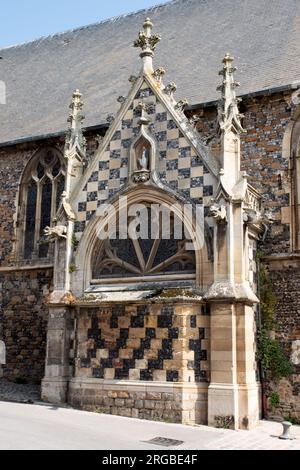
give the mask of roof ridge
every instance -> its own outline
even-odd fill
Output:
[[[137,10],[127,13],[109,18],[104,19],[100,21],[81,26],[52,34],[46,36],[42,36],[35,39],[3,47],[2,49],[0,46],[0,51],[4,51],[9,49],[16,48],[40,42],[71,33],[84,30],[93,27],[107,23],[113,22],[136,15],[140,14],[143,12],[148,12],[159,9],[164,8],[177,3],[183,3],[191,0],[165,0],[164,3],[158,3],[149,8],[145,8]]]

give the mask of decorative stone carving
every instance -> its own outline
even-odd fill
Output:
[[[162,82],[162,78],[165,74],[166,72],[164,68],[160,67],[158,68],[153,72],[153,76],[158,83],[161,84]]]
[[[131,75],[128,80],[129,82],[133,84],[137,81],[138,77],[134,75]]]
[[[173,96],[177,89],[177,85],[173,82],[169,83],[164,89],[163,92],[168,95],[168,96],[173,97]]]
[[[65,190],[62,194],[62,205],[66,215],[67,215],[68,220],[75,220],[76,218],[75,214],[67,196],[67,194]]]
[[[74,149],[80,152],[81,157],[85,157],[86,149],[86,140],[83,135],[82,128],[82,123],[85,118],[81,111],[83,107],[82,95],[78,89],[73,93],[71,104],[69,105],[70,111],[68,121],[70,125],[66,135],[65,148],[65,152],[66,156]]]
[[[138,125],[142,126],[144,125],[148,125],[150,121],[150,119],[147,113],[150,105],[141,101],[141,103],[140,101],[134,110],[141,111],[141,116],[138,122]]]
[[[137,170],[133,175],[133,177],[132,178],[135,183],[144,183],[150,180],[150,174],[149,170]]]
[[[138,111],[141,111],[148,112],[149,106],[150,105],[146,103],[141,101],[142,102],[139,102],[135,109]]]
[[[218,108],[218,119],[221,130],[226,131],[232,130],[238,134],[245,132],[241,124],[240,119],[244,116],[238,112],[238,104],[241,100],[236,95],[235,89],[239,86],[239,82],[235,81],[233,75],[236,70],[236,68],[232,66],[233,59],[228,52],[223,59],[223,68],[218,74],[223,76],[222,84],[217,89],[222,95]]]
[[[264,240],[266,236],[270,226],[273,222],[273,219],[271,213],[264,211],[258,211],[251,209],[247,208],[244,210],[243,217],[244,222],[249,228],[253,228],[254,230],[262,232],[260,236],[261,239]]]
[[[140,157],[138,159],[138,169],[141,170],[148,170],[149,168],[149,149],[148,149],[145,147],[143,147],[142,153]]]
[[[149,18],[147,18],[144,23],[143,26],[145,31],[141,31],[140,30],[138,39],[134,41],[134,47],[138,47],[142,49],[141,57],[142,55],[143,57],[143,53],[150,53],[154,51],[156,47],[156,45],[160,42],[161,38],[160,35],[156,34],[152,35],[151,33],[152,31],[153,25]]]
[[[209,216],[210,216],[218,223],[227,223],[227,216],[226,207],[224,206],[220,206],[216,204],[212,204],[210,207],[209,212]]]
[[[48,227],[48,226],[44,229],[44,233],[46,237],[48,242],[53,242],[58,239],[61,238],[67,239],[67,227],[63,225],[58,225],[54,227]]]
[[[115,118],[113,114],[109,114],[106,118],[106,120],[110,125],[114,122]]]
[[[196,125],[198,121],[199,123],[200,117],[199,115],[192,115],[189,119],[189,122],[194,128]]]
[[[118,101],[121,105],[122,104],[126,101],[126,98],[123,96],[119,96],[117,99],[117,103]]]
[[[104,138],[104,137],[98,134],[97,134],[95,139],[98,144],[99,147],[101,145]]]
[[[184,99],[180,100],[175,106],[175,110],[176,109],[181,112],[183,112],[185,107],[188,106],[189,103],[188,102],[186,99]]]

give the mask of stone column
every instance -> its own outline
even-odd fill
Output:
[[[239,410],[238,421],[239,429],[251,429],[257,425],[259,418],[259,389],[256,377],[255,339],[255,312],[252,306],[240,303],[236,305],[236,318],[237,368],[238,396]]]
[[[46,359],[45,376],[42,382],[42,400],[54,403],[63,403],[67,401],[67,395],[68,383],[71,371],[69,354],[70,348],[71,328],[70,309],[64,306],[60,307],[51,306],[49,312]]]
[[[235,306],[231,304],[215,302],[211,304],[211,370],[211,380],[208,391],[208,425],[213,426],[230,424],[230,427],[237,429],[238,402],[237,383],[236,348],[236,317]]]
[[[212,426],[225,426],[229,424],[233,429],[251,429],[257,425],[259,417],[259,391],[255,373],[255,338],[254,311],[252,306],[243,304],[242,302],[233,304],[228,303],[214,302],[211,306],[211,380],[208,393],[208,424]]]

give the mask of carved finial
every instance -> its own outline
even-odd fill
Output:
[[[83,135],[82,128],[82,123],[84,119],[84,115],[81,113],[83,106],[82,95],[79,90],[75,90],[73,94],[71,103],[69,107],[70,111],[68,120],[69,126],[66,137],[65,150],[69,151],[74,148],[80,152],[81,156],[85,156],[86,150],[86,140]]]
[[[153,67],[152,60],[154,55],[154,51],[157,44],[161,39],[160,35],[154,34],[153,36],[152,31],[153,25],[149,18],[146,19],[143,25],[144,30],[139,32],[139,36],[137,40],[134,41],[134,47],[139,47],[142,51],[139,56],[143,59],[143,71],[146,73],[153,73]]]
[[[237,69],[232,65],[233,59],[228,52],[223,59],[223,69],[218,73],[223,76],[222,84],[216,90],[221,91],[222,97],[218,107],[218,118],[220,127],[222,131],[233,131],[237,133],[241,133],[245,132],[241,124],[240,118],[244,116],[240,114],[239,115],[238,104],[241,100],[237,98],[235,90],[240,84],[234,80],[234,73]]]
[[[150,120],[147,114],[149,109],[151,105],[148,104],[144,102],[140,101],[137,105],[135,109],[136,111],[140,111],[141,112],[141,116],[139,120],[138,124],[141,125],[149,124]]]

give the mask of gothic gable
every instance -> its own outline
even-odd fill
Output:
[[[130,152],[133,144],[140,134],[142,111],[141,104],[148,119],[147,131],[153,140],[155,148],[155,173],[158,179],[157,183],[187,201],[208,206],[213,195],[216,182],[217,165],[207,153],[196,132],[185,116],[182,109],[168,92],[168,87],[160,86],[155,78],[145,76],[136,80],[127,99],[122,105],[120,111],[112,123],[94,159],[75,192],[73,206],[78,213],[75,231],[78,235],[83,232],[87,223],[102,203],[110,201],[118,192],[123,191],[132,183],[130,179]]]

